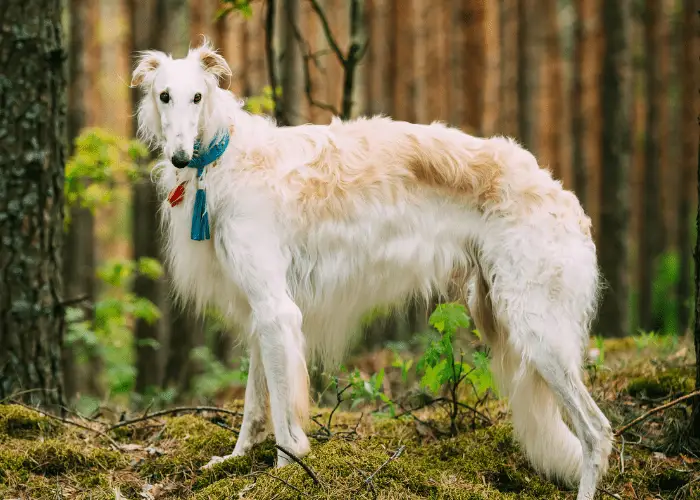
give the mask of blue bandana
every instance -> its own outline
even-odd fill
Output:
[[[205,151],[201,151],[202,146],[200,140],[195,141],[193,157],[188,166],[190,168],[196,168],[198,184],[193,211],[191,231],[191,239],[197,241],[206,240],[210,239],[210,231],[208,213],[206,206],[206,193],[204,188],[203,179],[204,171],[205,167],[220,158],[224,153],[228,145],[230,137],[228,131],[224,131],[212,140]]]

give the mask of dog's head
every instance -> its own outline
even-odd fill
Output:
[[[206,39],[200,47],[190,49],[186,57],[177,60],[160,51],[149,51],[141,52],[132,75],[131,86],[141,88],[144,94],[138,109],[139,137],[162,148],[164,155],[178,168],[185,168],[191,160],[195,142],[203,127],[205,118],[212,113],[211,96],[218,86],[219,77],[231,75],[231,70],[223,57],[211,48]]]

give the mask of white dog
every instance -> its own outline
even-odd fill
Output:
[[[278,127],[268,118],[249,114],[231,93],[218,87],[218,77],[231,73],[227,63],[206,42],[179,60],[157,51],[141,52],[131,83],[145,92],[138,108],[139,137],[162,149],[165,158],[154,170],[164,201],[162,209],[167,242],[167,258],[177,294],[201,311],[207,304],[215,306],[245,329],[251,355],[241,434],[231,456],[213,458],[209,465],[244,453],[266,436],[268,397],[276,442],[301,457],[309,452],[309,442],[303,430],[309,402],[306,358],[317,354],[327,367],[340,361],[359,326],[361,316],[377,305],[399,304],[413,295],[423,296],[457,290],[494,353],[492,368],[511,404],[515,432],[533,465],[548,477],[579,487],[578,500],[593,498],[599,478],[606,472],[612,444],[610,425],[585,388],[580,369],[599,290],[596,254],[589,222],[574,194],[563,189],[531,154],[506,137],[478,138],[441,124],[419,125],[377,117],[320,125]],[[562,420],[560,405],[571,418],[575,435]],[[278,467],[290,459],[280,451]]]

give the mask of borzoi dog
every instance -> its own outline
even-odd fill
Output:
[[[218,78],[231,72],[225,60],[205,42],[180,60],[155,50],[140,53],[131,83],[144,91],[138,107],[139,137],[163,151],[164,159],[153,170],[161,195],[167,259],[177,295],[200,311],[211,304],[244,329],[251,359],[240,435],[231,455],[213,458],[209,465],[245,453],[266,436],[268,399],[276,442],[298,456],[307,454],[311,446],[304,431],[309,401],[306,358],[316,354],[328,367],[340,361],[359,326],[361,317],[374,307],[456,290],[493,351],[492,370],[509,401],[516,435],[533,465],[546,476],[579,487],[578,500],[591,499],[606,468],[612,444],[611,427],[582,382],[581,365],[599,290],[597,260],[589,222],[574,194],[563,189],[531,154],[506,137],[478,138],[440,124],[418,125],[378,116],[322,125],[278,127],[271,119],[246,112],[234,94],[218,87]],[[560,406],[569,414],[574,432],[563,422]],[[280,451],[277,466],[289,464],[289,457]]]

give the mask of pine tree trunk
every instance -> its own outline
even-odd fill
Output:
[[[62,256],[64,205],[65,92],[66,88],[61,21],[61,2],[57,0],[4,0],[0,5],[0,64],[3,74],[0,84],[1,108],[0,121],[0,232],[3,241],[0,247],[0,344],[0,401],[16,393],[19,400],[50,406],[63,403],[64,395],[61,368],[61,350],[64,328],[64,309],[62,301]]]
[[[688,71],[695,69],[697,75],[698,53],[698,24],[700,12],[693,4],[693,0],[685,0],[683,9],[684,17],[683,25],[686,48],[683,58],[691,64],[686,67]],[[695,314],[694,337],[696,364],[696,379],[695,388],[700,391],[700,203],[698,203],[696,218],[696,240],[694,257],[695,271]],[[694,128],[691,123],[683,123],[688,130],[688,140],[691,128],[695,130],[697,158],[696,182],[697,186],[697,199],[700,200],[700,137],[697,126],[700,125],[700,115],[696,115],[697,123]],[[694,401],[690,427],[690,434],[696,438],[700,439],[700,397],[696,397]],[[697,80],[688,77],[686,82],[688,91],[692,81],[696,82],[693,92],[694,97],[690,101],[684,101],[685,107],[690,107],[690,102],[697,103]],[[685,144],[690,146],[689,141]],[[695,112],[699,109],[695,107]]]
[[[479,135],[483,134],[486,82],[486,67],[485,0],[468,0],[462,10],[461,31],[464,44],[461,48],[461,61],[451,67],[461,66],[463,78],[460,84],[463,95],[454,97],[463,102],[464,114],[460,123],[471,133]],[[448,109],[452,107],[452,102],[448,102]],[[454,42],[459,43],[460,39]]]
[[[680,132],[682,136],[681,165],[678,188],[678,243],[680,258],[678,293],[680,308],[680,326],[683,332],[690,327],[692,300],[691,266],[692,256],[692,235],[691,228],[693,203],[699,203],[694,193],[698,180],[695,176],[695,163],[696,143],[698,135],[697,128],[693,126],[697,118],[696,114],[700,108],[700,94],[698,90],[700,79],[700,19],[695,10],[696,2],[692,0],[683,0],[682,29],[682,56],[680,60],[681,90],[681,123]]]
[[[566,127],[564,108],[564,86],[562,70],[563,65],[560,40],[557,0],[545,0],[543,10],[543,28],[540,38],[543,60],[538,102],[540,111],[536,114],[540,115],[538,136],[539,144],[537,150],[540,164],[550,168],[555,178],[564,181],[567,176],[562,152],[563,144],[561,131]]]
[[[639,272],[639,327],[646,331],[654,330],[652,303],[653,284],[657,260],[662,250],[662,190],[660,156],[661,144],[663,140],[660,120],[661,112],[658,94],[662,89],[660,51],[660,38],[662,9],[660,0],[646,0],[644,10],[645,77],[646,83],[646,130],[643,193],[643,215],[640,221],[640,255],[638,268]]]
[[[604,235],[599,244],[599,259],[602,273],[609,285],[604,295],[598,319],[598,332],[607,337],[621,337],[629,334],[628,230],[630,207],[629,177],[630,169],[630,119],[631,103],[630,16],[630,0],[619,0],[615,2],[605,2],[602,13],[604,48],[600,84],[602,101],[601,158],[605,168],[602,173],[601,186],[601,215],[600,234]]]
[[[501,110],[499,118],[499,129],[501,133],[510,137],[519,139],[519,128],[520,114],[518,94],[518,40],[521,27],[518,21],[518,6],[519,0],[504,0],[501,4],[499,19],[500,29],[500,57],[501,61],[500,96]]]
[[[583,137],[584,133],[583,78],[583,55],[585,51],[584,38],[583,0],[574,0],[573,29],[573,50],[571,74],[571,92],[570,97],[571,119],[571,139],[572,165],[574,180],[574,190],[584,210],[588,213],[588,198],[587,193],[588,187],[586,165],[584,155],[584,144]]]
[[[98,104],[99,49],[94,55],[94,47],[99,25],[98,5],[84,0],[70,0],[70,49],[68,55],[68,106],[67,125],[69,154],[73,154],[75,140],[83,128],[95,124],[95,108]],[[63,256],[63,273],[65,295],[69,300],[81,297],[87,298],[75,307],[81,307],[86,321],[93,322],[96,297],[94,218],[90,210],[79,206],[71,206],[69,215],[70,221],[66,235]],[[71,345],[66,345],[63,351],[63,367],[66,398],[70,398],[83,391],[94,396],[100,396],[102,392],[99,375],[102,370],[101,358],[83,342],[78,341]],[[80,351],[87,351],[88,363],[80,366],[76,354]]]
[[[162,379],[163,356],[159,355],[159,345],[167,341],[169,336],[167,330],[168,323],[167,318],[168,307],[166,283],[162,280],[153,280],[144,276],[138,276],[133,285],[133,292],[138,296],[147,298],[159,307],[166,316],[151,324],[141,319],[135,320],[136,381],[135,390],[139,395],[159,386]],[[136,260],[145,257],[161,260],[161,234],[157,214],[159,203],[155,187],[148,176],[136,182],[133,189],[132,214],[133,255]],[[167,0],[129,0],[132,48],[131,53],[141,50],[152,49],[164,50],[169,26],[168,19],[169,8]],[[137,103],[140,96],[138,89],[132,89],[132,109],[136,109]],[[137,127],[137,121],[134,113],[133,124],[133,132]]]
[[[279,71],[279,84],[282,88],[282,95],[279,101],[280,109],[278,113],[278,120],[281,125],[297,125],[303,122],[301,115],[300,106],[303,97],[302,90],[302,68],[303,62],[300,47],[295,36],[294,26],[300,26],[300,0],[288,0],[278,3],[277,7],[280,11],[278,26],[280,44],[277,48],[277,53],[280,60]]]

